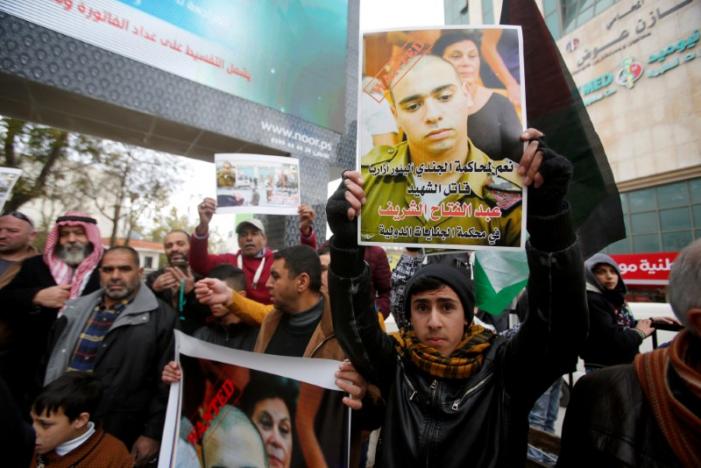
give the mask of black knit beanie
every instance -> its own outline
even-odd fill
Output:
[[[464,272],[452,266],[444,264],[437,263],[426,265],[417,271],[413,277],[409,280],[405,288],[404,297],[404,317],[407,322],[410,322],[411,303],[410,299],[413,291],[413,287],[419,278],[429,277],[438,280],[451,288],[458,296],[462,304],[467,323],[471,325],[474,315],[473,311],[475,301],[471,281]]]

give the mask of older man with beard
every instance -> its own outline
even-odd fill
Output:
[[[0,374],[6,381],[24,414],[28,414],[29,405],[40,389],[39,374],[40,361],[45,352],[49,330],[67,300],[96,291],[99,287],[99,276],[96,268],[102,256],[103,248],[96,220],[85,213],[69,211],[57,219],[48,236],[43,254],[25,259],[16,276],[0,293],[0,302],[3,306],[0,317],[9,331],[10,338],[0,345]]]

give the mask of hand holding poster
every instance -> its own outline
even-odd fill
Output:
[[[358,155],[357,165],[363,177],[367,200],[360,217],[360,243],[366,245],[433,246],[451,248],[522,248],[525,240],[524,192],[521,178],[516,171],[523,149],[520,137],[525,121],[521,30],[517,27],[490,26],[477,28],[453,28],[367,33],[362,37],[361,54],[364,78],[360,91],[359,128],[371,136],[361,140],[375,145],[368,153]],[[373,129],[378,111],[367,104],[366,94],[376,102],[372,107],[383,106],[389,109],[396,123],[396,132],[377,133]]]
[[[292,215],[297,214],[297,209],[300,203],[300,187],[299,160],[293,158],[276,156],[248,154],[215,154],[217,197],[217,213],[250,213]]]
[[[337,467],[348,466],[350,420],[349,411],[341,402],[343,395],[334,384],[338,362],[324,359],[293,358],[234,350],[206,343],[176,331],[176,358],[180,363],[183,373],[182,382],[172,385],[158,466],[195,467],[232,466],[276,467],[281,468],[324,465]]]

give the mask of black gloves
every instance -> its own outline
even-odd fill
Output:
[[[539,188],[535,188],[532,184],[528,189],[528,213],[537,216],[545,216],[554,215],[560,212],[563,208],[563,203],[573,171],[573,166],[571,162],[564,157],[547,148],[541,140],[539,143],[539,149],[543,154],[543,159],[539,171],[545,181]]]
[[[357,247],[357,216],[352,221],[348,219],[348,210],[351,206],[345,198],[346,187],[343,179],[340,185],[327,201],[326,209],[327,221],[334,236],[333,245],[339,248],[351,249]]]

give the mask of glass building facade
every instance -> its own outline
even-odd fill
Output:
[[[611,254],[668,251],[679,251],[693,240],[701,237],[701,178],[678,182],[621,193],[621,199],[626,227],[627,238],[610,245],[606,251]]]
[[[546,23],[554,38],[557,39],[581,26],[616,3],[619,0],[542,0],[543,12]]]

